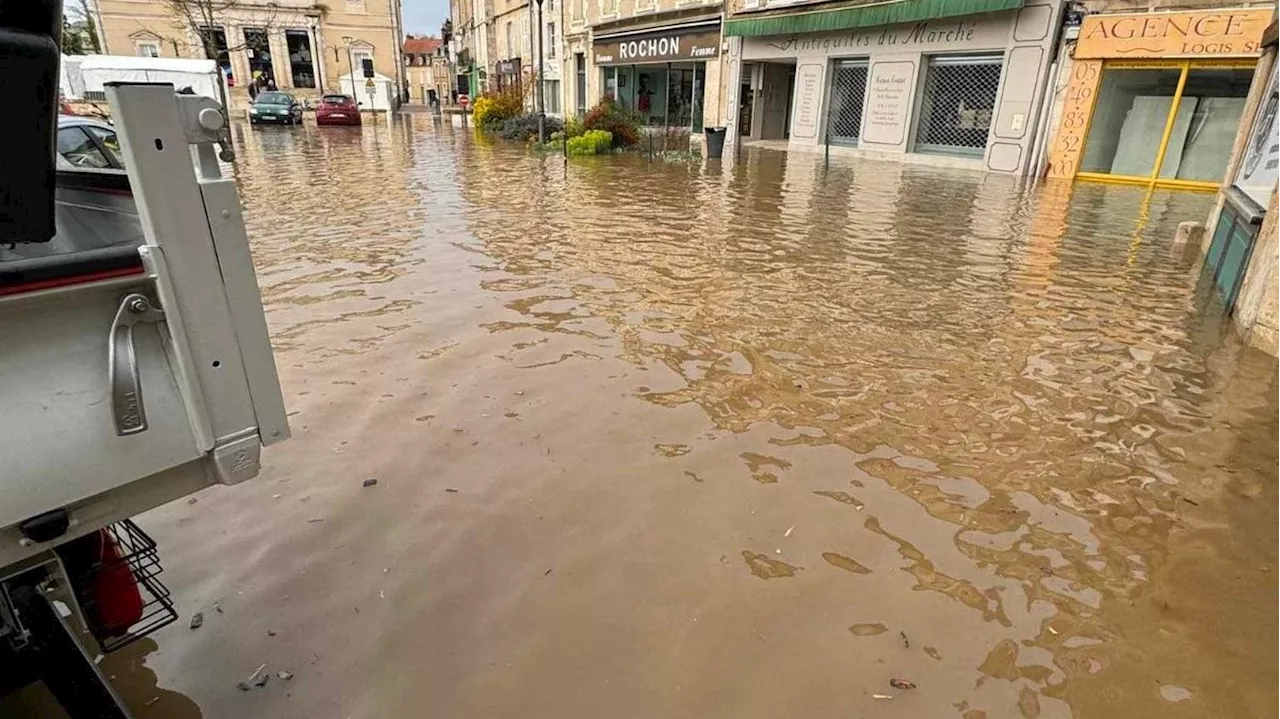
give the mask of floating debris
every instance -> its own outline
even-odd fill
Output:
[[[190,622],[190,629],[194,630],[200,628],[202,625],[204,620],[204,616],[202,612],[197,612],[192,615]]]
[[[197,503],[198,502],[198,498],[193,496],[193,497],[188,498],[187,503],[189,505],[193,505]]]
[[[918,688],[915,683],[908,680],[895,678],[891,678],[889,681],[890,686],[902,690],[912,690]]]
[[[1173,703],[1189,700],[1193,697],[1192,692],[1182,687],[1175,685],[1162,685],[1159,691],[1163,700]]]
[[[283,681],[288,681],[292,679],[294,675],[290,672],[285,670],[281,670],[276,673],[277,678]]]
[[[894,698],[890,695],[880,694],[873,694],[872,697],[873,699],[882,700],[891,700]]]
[[[796,527],[793,525],[786,530],[784,534],[784,538],[789,538]]]
[[[311,518],[307,520],[310,523],[315,523],[322,522],[325,520],[322,518]]]
[[[910,648],[910,643],[908,638],[904,631],[900,631],[900,637],[902,641],[904,648]]]
[[[375,478],[371,478],[363,481],[361,486],[365,488],[376,486],[379,481]]]
[[[862,565],[852,558],[833,552],[824,552],[821,557],[830,564],[841,569],[858,574],[870,574],[871,570]]]
[[[155,704],[160,700],[160,696],[156,696],[151,698],[144,702],[143,707],[149,707]]]
[[[855,636],[861,637],[877,635],[889,630],[884,624],[878,623],[860,623],[849,626],[848,631]]]
[[[792,577],[800,568],[781,561],[772,559],[765,555],[743,550],[742,556],[753,575],[762,579]]]
[[[447,488],[446,487],[445,492],[450,493],[457,493],[459,490],[455,488]]]
[[[261,687],[265,685],[271,676],[266,670],[268,665],[264,662],[252,673],[248,679],[237,683],[236,687],[242,691],[250,691],[253,686]]]

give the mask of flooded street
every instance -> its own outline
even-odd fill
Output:
[[[1009,178],[865,161],[823,168],[820,156],[754,150],[735,166],[650,163],[635,156],[561,161],[408,115],[374,128],[234,128],[241,155],[236,167],[294,437],[265,451],[263,475],[238,487],[215,487],[139,518],[156,539],[183,619],[107,661],[138,717],[1245,717],[1269,715],[1276,705],[1277,369],[1274,359],[1242,347],[1195,282],[1195,253],[1170,246],[1178,222],[1206,218],[1213,196],[1102,185],[1052,185],[1030,194]],[[295,676],[245,693],[235,687],[262,663]]]

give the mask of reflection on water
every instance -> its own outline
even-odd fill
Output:
[[[753,151],[735,166],[648,163],[642,158],[544,159],[412,116],[362,130],[235,131],[241,158],[236,168],[289,404],[319,389],[304,378],[330,370],[352,373],[324,391],[374,392],[364,375],[387,368],[387,385],[425,380],[432,395],[435,363],[460,355],[478,381],[515,389],[548,377],[559,390],[503,418],[529,427],[561,401],[574,409],[532,435],[587,436],[610,417],[695,408],[705,426],[687,433],[616,435],[611,446],[654,482],[632,510],[737,582],[702,602],[728,616],[778,600],[780,634],[804,638],[804,650],[790,654],[773,630],[701,640],[730,647],[688,667],[697,678],[652,705],[673,716],[728,710],[740,684],[769,662],[732,642],[765,642],[787,660],[787,673],[762,683],[815,717],[889,689],[883,677],[859,678],[850,697],[818,689],[804,677],[822,675],[826,644],[912,672],[909,716],[1154,716],[1260,716],[1275,704],[1276,362],[1240,346],[1194,274],[1194,259],[1170,247],[1178,222],[1207,216],[1211,196],[1100,185],[1051,185],[1030,191],[1016,180],[887,163],[822,165],[819,157]],[[476,432],[412,405],[380,417],[336,399],[294,422],[351,437],[376,436],[399,452],[435,436]],[[520,673],[459,685],[493,692],[449,705],[496,708],[502,691],[572,696],[575,686]],[[478,618],[517,633],[511,641],[552,665],[547,626],[503,616]],[[275,456],[291,477],[322,471],[324,456],[305,456],[301,437]],[[468,442],[494,459],[525,452],[503,431]],[[572,397],[595,367],[614,387],[583,405]],[[613,451],[594,456],[597,492],[609,493],[618,462]],[[637,589],[650,583],[658,566],[597,575]],[[561,544],[582,552],[632,549],[566,533]],[[795,518],[765,532],[755,514],[773,509]],[[412,534],[410,520],[389,509],[377,521]],[[679,500],[661,476],[678,476],[681,496],[717,497],[716,503]],[[652,637],[695,652],[682,630]],[[598,605],[631,617],[626,600],[598,597]],[[674,530],[665,517],[689,515],[699,520]],[[413,634],[413,619],[400,619],[397,632]],[[431,652],[415,644],[408,662]],[[605,503],[596,492],[573,501]]]

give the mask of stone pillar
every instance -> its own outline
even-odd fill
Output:
[[[1280,202],[1272,188],[1271,199],[1253,248],[1231,319],[1250,345],[1280,358]],[[1276,72],[1277,46],[1272,42],[1258,60],[1258,65],[1235,139],[1223,186],[1228,188],[1238,169],[1260,105],[1272,72]],[[1205,250],[1212,241],[1212,236],[1222,204],[1221,193],[1207,227],[1211,228],[1202,244]],[[1277,25],[1275,19],[1262,38],[1275,38]],[[1276,0],[1276,8],[1280,10],[1280,0]]]
[[[1269,93],[1269,82],[1272,70],[1277,60],[1277,53],[1274,45],[1260,57],[1254,71],[1252,83],[1241,116],[1241,120],[1223,180],[1223,190],[1230,186],[1236,176],[1243,158],[1245,150],[1251,137],[1253,122],[1262,102]],[[1206,227],[1216,227],[1225,201],[1224,193],[1220,190],[1206,223]],[[1203,240],[1199,250],[1203,254],[1207,254],[1213,234],[1209,233]]]

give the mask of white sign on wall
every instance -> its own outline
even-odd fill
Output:
[[[799,138],[813,138],[817,133],[819,109],[821,105],[823,88],[822,78],[824,66],[816,64],[804,64],[797,69],[795,84],[796,107],[794,124],[792,135]]]
[[[913,95],[915,62],[907,60],[893,61],[876,61],[872,63],[868,84],[864,128],[861,138],[862,142],[897,146],[905,143],[908,118]]]
[[[1270,195],[1280,178],[1280,139],[1277,135],[1278,126],[1277,117],[1280,113],[1280,91],[1276,85],[1280,77],[1274,69],[1269,82],[1269,92],[1265,96],[1254,119],[1251,131],[1237,175],[1233,184],[1265,209],[1269,205]]]

